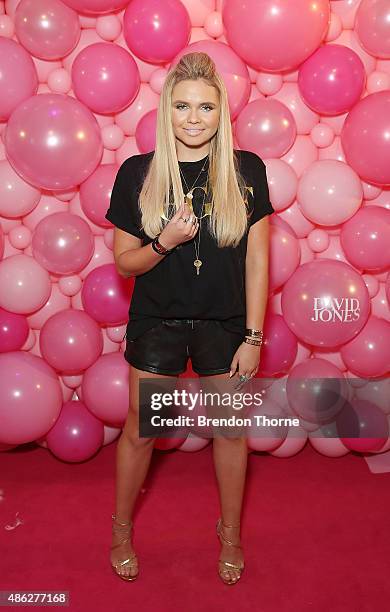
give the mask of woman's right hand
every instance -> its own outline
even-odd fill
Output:
[[[159,241],[162,246],[169,249],[175,248],[177,245],[190,240],[196,235],[199,227],[199,223],[196,217],[190,210],[189,206],[184,202],[176,212],[172,218],[164,228],[159,237]],[[189,219],[185,222],[183,219]]]

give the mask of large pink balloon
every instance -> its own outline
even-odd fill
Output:
[[[50,272],[56,274],[73,274],[78,272],[86,266],[92,257],[94,248],[94,239],[88,223],[78,216],[65,212],[50,215],[39,222],[33,235],[32,246],[34,256],[41,265]]]
[[[105,219],[105,214],[109,206],[113,186],[119,167],[115,164],[102,164],[89,176],[87,180],[82,183],[80,187],[80,201],[82,209],[88,219],[94,223],[107,228],[111,226],[111,223]]]
[[[59,415],[62,403],[62,393],[58,377],[51,367],[42,359],[24,351],[14,351],[7,353],[0,354],[0,442],[8,444],[21,444],[33,441],[42,436],[52,427]]]
[[[112,113],[119,112],[132,103],[138,92],[140,85],[140,77],[137,65],[131,54],[118,45],[103,42],[90,45],[81,51],[74,60],[72,67],[72,81],[75,94],[79,100],[93,111],[99,113]]]
[[[98,15],[101,14],[110,13],[117,10],[122,9],[128,4],[129,0],[63,0],[63,3],[81,13]]]
[[[370,316],[365,325],[358,335],[340,349],[341,356],[347,367],[350,371],[360,376],[367,377],[374,377],[388,375],[390,371],[390,323],[382,319],[375,316]]]
[[[33,61],[30,56],[24,48],[13,40],[0,36],[0,121],[7,120],[16,107],[23,101],[35,94],[38,88],[38,78],[36,69]]]
[[[337,419],[337,427],[342,443],[351,450],[363,452],[379,451],[387,441],[389,433],[389,424],[386,416],[382,410],[371,401],[359,399],[355,399],[351,403],[346,405],[340,414]]]
[[[51,291],[51,284],[48,272],[33,258],[24,254],[16,254],[8,257],[0,262],[0,306],[9,311],[22,314],[32,313],[42,307],[48,299]]]
[[[306,60],[299,69],[298,84],[300,92],[307,105],[317,113],[333,115],[347,112],[359,99],[363,91],[365,83],[365,70],[363,62],[353,50],[342,45],[330,44],[321,47]]]
[[[296,0],[288,2],[281,0],[225,0],[222,14],[228,43],[245,62],[257,70],[275,72],[294,69],[315,51],[325,37],[328,27],[330,16],[330,8],[328,0],[318,0],[314,3],[310,0]]]
[[[363,48],[369,53],[377,58],[390,59],[390,5],[388,0],[362,0],[357,11],[354,25],[355,31]]]
[[[283,285],[295,271],[300,261],[300,248],[298,239],[289,231],[287,231],[273,224],[270,228],[270,263],[269,267],[270,271],[269,286],[270,290],[274,291]]]
[[[144,61],[156,64],[169,62],[180,50],[188,44],[190,38],[191,24],[187,10],[180,0],[166,0],[162,2],[158,0],[131,0],[126,9],[123,20],[123,29],[125,40],[131,52]]]
[[[290,149],[294,142],[296,135],[296,124],[291,112],[286,106],[277,100],[273,99],[257,99],[246,105],[237,118],[235,134],[238,144],[241,149],[253,151],[263,158],[281,157]]]
[[[99,125],[91,112],[76,99],[60,94],[38,94],[21,103],[10,116],[5,135],[6,154],[10,162],[23,179],[40,188],[57,190],[73,188],[82,182],[95,170],[101,159],[103,151]]]
[[[26,317],[0,308],[0,353],[18,350],[22,348],[28,337],[29,333],[29,326]]]
[[[142,153],[147,153],[153,151],[155,148],[156,136],[157,114],[157,110],[151,110],[143,116],[140,120],[137,125],[135,136],[138,149]]]
[[[63,374],[78,374],[93,364],[102,352],[103,346],[102,332],[99,326],[88,314],[81,310],[69,309],[57,313],[48,319],[42,327],[40,335],[40,349],[43,357],[50,365]]]
[[[362,179],[367,182],[382,185],[390,185],[390,89],[371,94],[362,99],[351,109],[344,122],[341,134],[341,141],[346,160]]]
[[[319,259],[300,266],[283,287],[281,304],[284,317],[287,324],[297,337],[308,344],[323,347],[335,347],[355,338],[366,322],[369,314],[369,295],[363,279],[353,268],[344,263],[327,259]]]
[[[59,0],[21,0],[16,9],[15,16],[15,32],[20,42],[32,55],[45,60],[51,60],[60,59],[71,52],[78,42],[80,35],[80,24],[77,14]]]
[[[356,267],[365,270],[378,272],[382,271],[385,272],[389,269],[390,263],[390,211],[382,207],[372,205],[360,209],[353,217],[343,224],[340,234],[340,242],[348,260]]]
[[[271,377],[279,374],[288,372],[295,360],[297,353],[297,340],[280,315],[271,314],[267,314],[263,327],[264,331],[264,343],[261,350],[260,367],[261,376],[266,377]]]
[[[114,264],[106,264],[92,270],[85,279],[83,285],[81,294],[83,306],[86,312],[99,323],[111,326],[116,325],[120,325],[126,322],[128,317],[129,299],[129,295],[132,291],[134,284],[134,279],[126,279],[118,275]]]

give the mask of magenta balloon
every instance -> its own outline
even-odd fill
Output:
[[[67,212],[62,212],[49,215],[40,221],[36,227],[33,235],[32,246],[34,256],[41,265],[50,272],[56,274],[73,274],[78,272],[86,266],[92,257],[94,249],[94,238],[88,223],[78,216]]]
[[[74,9],[80,13],[91,14],[96,15],[110,13],[114,11],[122,9],[128,4],[129,0],[62,0],[64,4],[65,4]]]
[[[38,88],[38,78],[36,69],[33,61],[30,56],[24,48],[13,40],[0,36],[0,121],[4,121],[8,119],[16,107],[22,102],[35,94]]]
[[[93,416],[81,401],[68,401],[63,406],[58,419],[46,436],[47,447],[56,457],[64,461],[73,462],[79,462],[84,461],[92,457],[101,447],[103,443],[104,433],[104,427],[103,423]]]
[[[378,58],[386,59],[390,59],[390,5],[388,0],[362,0],[357,11],[355,20],[354,29],[363,48],[370,54]]]
[[[75,94],[79,100],[93,111],[101,114],[119,112],[131,104],[138,93],[140,86],[140,77],[137,65],[134,59],[124,48],[112,43],[103,42],[90,45],[80,51],[72,65],[72,81]]]
[[[290,330],[280,315],[274,314],[268,314],[264,324],[264,343],[261,351],[260,368],[261,376],[266,377],[271,377],[277,374],[286,373],[289,371],[295,360],[297,353],[297,340],[294,334]]]
[[[374,377],[388,375],[390,370],[390,323],[381,318],[371,315],[367,322],[361,331],[356,337],[341,348],[340,353],[345,364],[350,371],[360,376],[367,377]]]
[[[41,358],[24,351],[14,351],[7,353],[0,354],[0,442],[8,444],[21,444],[33,441],[42,436],[52,427],[59,415],[62,403],[62,393],[59,380],[53,369]]]
[[[351,403],[346,405],[338,417],[336,422],[339,435],[342,442],[348,449],[360,452],[368,452],[377,451],[381,449],[387,441],[389,434],[389,425],[387,417],[381,409],[374,403],[368,400],[354,399]]]
[[[236,125],[235,135],[240,148],[246,150],[253,151],[262,158],[266,158],[281,157],[293,146],[296,135],[296,126],[295,121],[291,112],[286,106],[277,100],[268,98],[266,99],[257,99],[246,105],[237,118]]]
[[[69,309],[56,313],[46,321],[41,330],[40,337],[40,350],[43,357],[50,365],[63,374],[71,375],[80,373],[92,365],[103,351],[103,341],[102,332],[99,326],[88,314],[81,310]]]
[[[328,259],[318,259],[301,265],[289,279],[283,288],[281,302],[282,310],[286,323],[299,339],[311,345],[323,347],[335,347],[349,341],[359,333],[367,320],[370,308],[369,295],[363,279],[354,269],[345,263]]]
[[[348,112],[359,99],[363,91],[366,77],[364,64],[358,55],[351,49],[342,45],[330,44],[321,47],[306,60],[300,67],[298,77],[298,84],[300,93],[308,106],[317,113],[332,115]]]
[[[347,162],[359,175],[366,182],[382,185],[390,185],[390,89],[368,95],[357,103],[348,114],[343,125],[341,136],[341,142]]]
[[[62,94],[38,94],[21,103],[10,116],[5,135],[5,144],[7,157],[14,168],[25,180],[40,188],[59,190],[73,188],[86,179],[95,169],[101,160],[103,148],[99,126],[92,112],[77,100]]]
[[[29,326],[26,318],[22,315],[10,312],[0,307],[0,353],[20,350],[27,340],[29,333]]]
[[[137,147],[141,153],[147,153],[153,151],[155,148],[156,134],[157,114],[157,110],[151,110],[143,116],[139,122],[138,122],[135,135]]]
[[[222,13],[228,43],[245,62],[257,70],[276,72],[294,69],[315,51],[325,37],[330,19],[330,6],[328,0],[319,0],[314,3],[310,0],[296,0],[289,2],[282,0],[225,0]]]
[[[362,208],[352,217],[342,225],[340,233],[340,239],[341,245],[349,261],[356,267],[363,270],[379,272],[382,271],[386,272],[390,265],[390,210],[379,206],[370,205]]]
[[[134,284],[134,279],[126,279],[120,276],[117,272],[114,264],[106,264],[93,269],[85,279],[83,285],[81,295],[83,307],[90,316],[99,323],[110,326],[121,325],[125,323],[128,319],[129,297],[130,289]]]
[[[78,15],[59,0],[21,0],[16,9],[15,16],[15,32],[20,42],[32,55],[45,60],[51,60],[60,59],[70,53],[77,44],[80,37],[80,26]]]
[[[101,164],[80,186],[80,201],[83,212],[92,222],[98,225],[109,228],[112,224],[104,218],[109,206],[113,186],[119,167],[115,164]]]
[[[189,15],[183,3],[178,0],[139,0],[131,0],[126,9],[123,20],[123,34],[130,51],[142,60],[154,64],[170,62],[180,50],[188,44],[190,38],[191,24]]]

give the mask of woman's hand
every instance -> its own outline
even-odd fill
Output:
[[[184,202],[160,234],[159,241],[165,248],[171,249],[184,242],[191,240],[196,234],[198,230],[199,224],[198,220],[194,214],[190,210],[189,206]],[[183,219],[187,219],[186,223]]]
[[[235,353],[232,362],[230,372],[232,378],[238,368],[237,376],[244,375],[249,378],[254,376],[257,372],[260,362],[260,356],[261,346],[254,345],[243,342],[241,344]]]

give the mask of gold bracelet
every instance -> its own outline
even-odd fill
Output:
[[[246,336],[244,340],[244,342],[250,344],[258,346],[261,346],[262,344],[262,342],[261,341],[252,339]]]
[[[263,334],[263,330],[252,329],[250,328],[246,328],[246,334],[249,334],[253,336],[256,335],[261,335]]]

